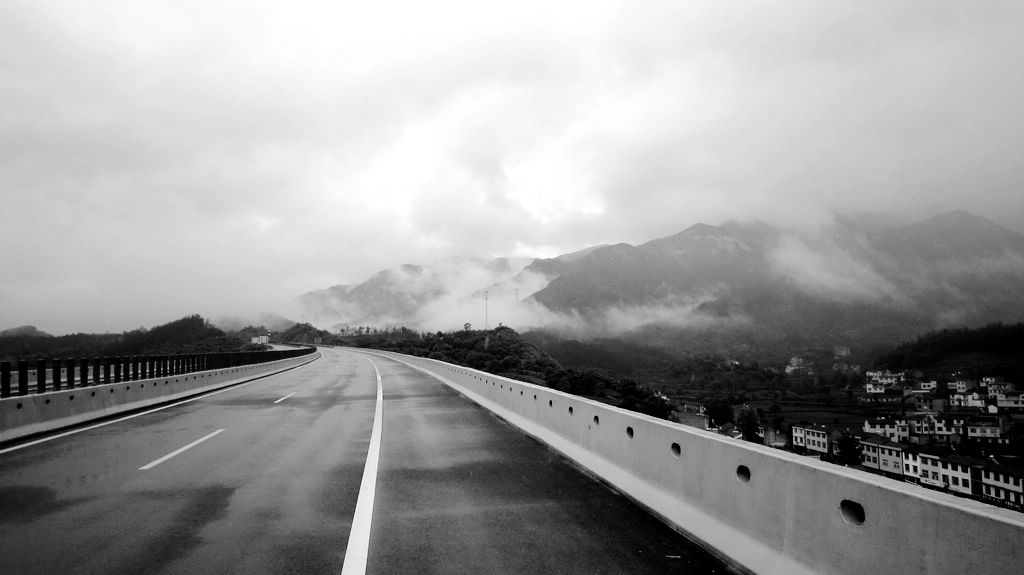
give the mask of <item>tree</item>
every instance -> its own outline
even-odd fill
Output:
[[[760,418],[757,412],[752,408],[746,406],[740,410],[736,423],[737,427],[740,431],[744,440],[756,443],[763,443],[758,433],[760,426]]]
[[[471,323],[467,322],[466,322],[463,327],[465,332],[471,331],[472,327]]]
[[[709,418],[712,425],[719,427],[733,421],[733,408],[730,402],[724,398],[713,398],[703,403],[705,411]]]
[[[860,456],[861,452],[861,448],[859,440],[849,433],[843,433],[837,442],[837,448],[838,452],[837,459],[838,463],[844,465],[860,465],[862,462]]]

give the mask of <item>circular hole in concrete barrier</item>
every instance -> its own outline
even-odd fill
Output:
[[[549,400],[549,407],[552,407],[553,405],[553,400]]]
[[[533,396],[534,401],[535,400],[537,400],[537,396],[535,393]]]
[[[520,390],[520,394],[521,396],[525,394],[524,393],[523,390]]]
[[[69,401],[73,401],[74,399],[74,395],[69,395]]]
[[[95,397],[96,393],[94,390],[92,393],[91,391],[90,397]]]
[[[634,437],[634,431],[632,427],[627,427],[626,430],[627,437],[631,439]]]
[[[840,504],[840,510],[843,519],[846,523],[857,526],[864,524],[866,518],[865,511],[862,505],[851,500],[843,499]]]
[[[600,420],[599,416],[595,415],[593,418],[593,422],[595,425],[599,425],[600,424]]]
[[[112,395],[114,392],[114,388],[113,390],[112,387],[109,391]]]
[[[48,405],[48,403],[49,405],[51,401],[50,399],[46,399],[44,403]]]
[[[671,446],[671,450],[673,454],[676,458],[680,457],[681,453],[681,447],[679,443],[672,442]]]
[[[751,477],[751,473],[749,468],[745,465],[741,465],[737,467],[736,474],[739,481],[746,483],[750,481]]]
[[[574,409],[571,405],[568,409],[568,413],[571,415],[575,414],[574,413]]]

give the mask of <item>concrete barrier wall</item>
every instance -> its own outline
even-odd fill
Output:
[[[81,423],[88,421],[183,398],[287,370],[313,361],[321,356],[320,352],[307,355],[263,363],[183,374],[144,380],[129,381],[0,399],[0,443]]]
[[[438,361],[384,352],[375,352],[435,376],[454,389],[573,460],[724,558],[751,572],[770,574],[852,573],[876,575],[884,573],[1021,573],[1024,565],[1024,514],[961,498],[661,420],[545,388]]]

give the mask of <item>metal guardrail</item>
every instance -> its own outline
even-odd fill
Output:
[[[170,376],[274,361],[307,355],[316,352],[315,347],[283,350],[166,355],[124,356],[81,358],[21,360],[0,362],[0,398],[28,395],[81,387]]]

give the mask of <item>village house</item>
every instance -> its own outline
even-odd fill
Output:
[[[1009,390],[997,393],[996,404],[999,409],[1024,409],[1024,392],[1020,391]]]
[[[943,470],[948,472],[949,481],[948,490],[965,495],[974,495],[980,492],[981,471],[985,461],[975,458],[954,453],[942,458]],[[943,478],[948,474],[944,473]]]
[[[886,475],[902,479],[904,474],[903,465],[903,450],[904,446],[881,436],[873,435],[859,440],[862,448],[861,455],[862,465],[867,468],[874,469]]]
[[[817,424],[794,424],[791,428],[791,432],[794,448],[798,445],[797,441],[798,436],[802,438],[802,446],[807,453],[822,456],[828,458],[835,453],[835,443],[841,433],[835,430],[825,426]]]
[[[1010,423],[1005,418],[997,416],[972,416],[968,421],[966,426],[968,439],[982,443],[991,444],[1008,444],[1010,441],[1007,435],[1010,430]]]
[[[905,374],[902,372],[878,371],[867,371],[865,373],[866,381],[871,383],[880,384],[887,387],[903,382],[905,378]]]
[[[987,390],[989,398],[994,398],[998,396],[998,394],[1009,391],[1015,391],[1014,383],[1006,381],[999,377],[986,377],[982,379],[981,386],[985,387]]]
[[[884,405],[897,406],[905,403],[905,396],[909,395],[909,391],[905,391],[901,386],[885,388],[881,393],[872,393],[861,395],[857,398],[860,403],[871,405]]]
[[[1002,505],[1020,511],[1024,511],[1024,469],[1004,465],[994,462],[987,462],[981,473],[982,486],[980,495],[982,499],[991,503]]]
[[[805,426],[795,424],[791,426],[791,434],[792,438],[791,443],[793,448],[799,451],[801,451],[806,448]]]
[[[910,441],[910,427],[908,423],[905,419],[882,418],[870,418],[865,421],[863,429],[865,434],[874,434],[882,436],[893,441]]]
[[[920,484],[967,495],[975,494],[974,490],[976,482],[980,480],[982,467],[985,461],[951,452],[923,449],[919,455],[920,465]]]
[[[948,443],[954,435],[962,435],[966,420],[965,416],[948,416],[924,414],[907,417],[910,428],[910,441],[923,444],[935,442]]]
[[[933,380],[931,381],[915,381],[911,387],[911,393],[921,395],[933,393],[938,389],[938,380]]]
[[[976,386],[976,383],[970,380],[959,378],[951,382],[948,387],[951,392],[957,392],[961,393],[965,392],[969,389]]]
[[[958,391],[950,393],[950,406],[955,407],[985,408],[988,397],[987,391],[977,387],[973,387],[963,391]]]
[[[924,394],[915,394],[913,397],[913,408],[915,412],[932,413],[940,413],[946,410],[948,402],[946,398],[933,392],[928,392]]]

